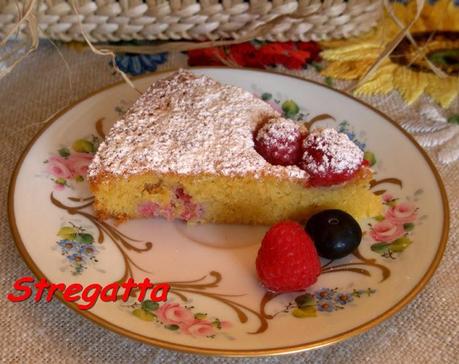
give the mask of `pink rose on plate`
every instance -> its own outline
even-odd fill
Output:
[[[54,188],[55,191],[63,191],[65,189],[65,185],[60,183],[55,183]]]
[[[393,195],[389,193],[385,193],[383,196],[383,200],[384,202],[388,202],[394,199],[394,196]]]
[[[177,303],[164,303],[156,312],[158,318],[163,324],[168,325],[177,325],[187,327],[193,324],[195,320],[193,313],[189,310],[183,307]]]
[[[370,233],[370,235],[374,240],[382,242],[390,242],[399,238],[404,235],[404,230],[403,225],[395,224],[388,220],[384,220],[372,226]]]
[[[410,223],[416,220],[416,207],[412,204],[408,202],[402,202],[392,207],[386,212],[385,217],[386,219],[395,224],[402,224]]]
[[[93,155],[88,153],[73,153],[66,161],[67,165],[72,172],[73,177],[80,176],[86,176],[88,169],[89,165],[93,158]]]
[[[67,162],[63,157],[59,156],[53,156],[48,159],[47,170],[50,174],[57,178],[68,179],[68,178],[72,178],[72,172],[68,167],[66,162]]]
[[[220,321],[221,329],[224,330],[230,329],[232,326],[232,324],[228,321]]]
[[[215,334],[215,332],[214,328],[210,322],[206,320],[193,320],[195,321],[190,324],[181,326],[182,332],[183,332],[189,335],[196,336],[210,336]]]

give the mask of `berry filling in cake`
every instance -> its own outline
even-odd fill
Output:
[[[137,206],[137,214],[144,218],[153,217],[163,217],[169,220],[178,219],[186,221],[195,220],[199,219],[203,215],[203,210],[201,206],[193,202],[191,196],[184,192],[183,187],[178,187],[170,189],[170,196],[165,204],[161,204],[157,202],[147,200],[140,202]]]

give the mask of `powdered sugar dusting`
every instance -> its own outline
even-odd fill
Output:
[[[282,118],[276,118],[268,121],[258,130],[255,142],[255,149],[270,163],[276,165],[281,165],[285,166],[290,165],[296,165],[299,161],[302,153],[302,135],[300,125],[294,122],[294,121]]]
[[[303,163],[307,170],[311,173],[318,175],[332,172],[333,173],[351,172],[355,171],[361,166],[363,159],[363,152],[350,140],[346,134],[337,132],[335,129],[317,129],[312,132],[304,139],[303,146],[306,151],[313,147],[315,150],[320,151],[323,156],[322,160],[319,162],[310,154],[306,152],[303,156]]]
[[[300,133],[300,127],[298,124],[291,120],[281,118],[277,119],[273,119],[269,121],[258,131],[256,139],[259,140],[263,140],[265,144],[277,145],[279,141],[295,142],[298,137]]]
[[[119,176],[127,176],[147,172],[183,174],[187,175],[208,174],[218,174],[228,176],[244,176],[249,174],[258,177],[263,175],[296,179],[304,181],[308,176],[306,172],[295,166],[285,167],[271,165],[254,150],[253,134],[259,124],[267,119],[281,117],[270,106],[250,93],[234,86],[223,85],[205,76],[197,76],[188,71],[181,70],[167,78],[155,82],[134,104],[124,117],[113,126],[106,139],[101,145],[89,168],[89,177],[94,178],[102,173]]]

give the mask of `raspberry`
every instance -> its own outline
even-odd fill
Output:
[[[256,267],[259,278],[265,287],[270,290],[277,292],[283,292],[303,290],[315,283],[320,273],[320,261],[316,250],[314,244],[301,225],[292,221],[284,221],[276,224],[268,231],[264,238],[256,260]]]
[[[346,134],[340,133],[333,129],[316,129],[309,134],[303,141],[303,156],[298,166],[309,174],[309,183],[314,186],[328,186],[344,182],[352,178],[364,164],[363,161],[363,152],[350,140]]]
[[[282,119],[273,119],[264,124],[258,131],[255,138],[255,148],[260,155],[271,164],[285,166],[297,164],[301,158],[302,150],[302,134],[299,125],[292,120]]]

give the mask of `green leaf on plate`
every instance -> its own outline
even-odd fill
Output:
[[[144,310],[140,308],[133,310],[132,313],[133,315],[142,320],[147,321],[152,321],[154,320],[156,316],[152,313]]]
[[[282,109],[285,114],[285,116],[289,118],[293,117],[298,114],[299,110],[299,108],[297,104],[292,100],[287,100],[282,103]]]
[[[412,223],[407,223],[403,225],[403,226],[406,232],[407,231],[412,231],[414,229],[415,225]]]
[[[68,226],[64,226],[60,228],[57,234],[57,235],[63,239],[69,240],[73,240],[75,237],[77,233],[77,231],[74,227]]]
[[[364,160],[366,160],[369,164],[370,166],[374,166],[376,163],[376,158],[373,152],[372,152],[368,150],[364,152]]]
[[[95,152],[94,144],[89,141],[83,139],[79,139],[73,143],[72,147],[76,152],[87,153],[91,153]]]
[[[391,250],[390,248],[390,244],[384,243],[378,243],[371,245],[371,250],[379,254],[383,254],[387,253]]]
[[[207,318],[207,314],[205,313],[197,313],[193,316],[198,320],[203,320]]]
[[[65,147],[60,149],[59,148],[58,152],[60,156],[65,158],[69,156],[70,154],[70,152],[68,148]]]
[[[394,199],[385,203],[387,204],[387,205],[391,207],[395,207],[397,203],[397,200],[399,199]]]
[[[378,215],[373,218],[377,221],[383,221],[385,219],[384,216],[380,215]]]
[[[292,312],[292,314],[294,317],[301,318],[316,317],[317,315],[316,310],[316,306],[314,305],[312,306],[307,306],[303,308],[295,308]]]
[[[405,250],[412,242],[410,239],[405,236],[396,240],[391,244],[390,245],[390,249],[394,252],[401,252]]]
[[[265,94],[264,92],[261,96],[262,100],[267,101],[271,99],[272,98],[272,94],[270,93],[265,92]]]
[[[220,329],[222,328],[221,321],[217,318],[212,322],[212,326],[217,327],[215,328]]]
[[[75,240],[81,243],[88,244],[92,244],[94,241],[94,239],[92,235],[90,234],[84,233],[80,233],[76,235]]]
[[[170,330],[175,331],[179,329],[179,326],[174,324],[170,324],[172,325],[167,325],[164,327]]]
[[[314,296],[308,293],[305,293],[305,294],[298,296],[295,299],[296,305],[297,303],[298,308],[306,308],[304,307],[315,305],[315,301]]]
[[[154,311],[158,309],[159,308],[159,304],[158,303],[151,300],[144,300],[141,304],[141,308],[146,311]]]

